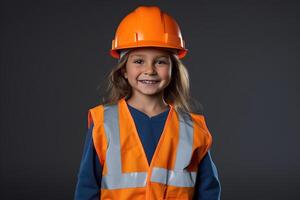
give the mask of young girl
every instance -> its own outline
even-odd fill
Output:
[[[124,18],[118,28],[112,44],[111,55],[119,60],[117,67],[110,72],[107,98],[99,105],[89,110],[88,121],[88,130],[75,193],[75,200],[107,199],[120,200],[151,200],[171,199],[186,200],[190,199],[215,200],[220,199],[220,185],[216,168],[212,160],[209,152],[212,142],[212,138],[205,122],[204,116],[193,108],[189,92],[189,85],[188,72],[180,60],[186,55],[188,49],[185,49],[179,26],[173,18],[156,7],[140,6]]]

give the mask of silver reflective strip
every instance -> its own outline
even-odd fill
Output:
[[[118,107],[119,106],[115,105],[110,106],[104,106],[104,126],[108,145],[106,153],[106,162],[108,174],[102,177],[101,184],[101,188],[106,189],[113,189],[130,188],[145,187],[147,178],[147,172],[122,173],[121,156],[120,133]]]
[[[189,164],[191,159],[193,140],[194,131],[193,128],[193,123],[191,118],[189,114],[185,113],[180,113],[179,116],[179,142],[177,148],[176,159],[174,169],[179,171],[185,169]]]
[[[104,125],[105,131],[107,138],[107,143],[108,145],[106,155],[106,162],[108,173],[108,175],[117,173],[120,174],[122,173],[121,166],[120,144],[120,131],[119,124],[118,107],[117,105],[113,105],[111,106],[105,106],[104,109]]]
[[[147,172],[135,172],[131,173],[127,173],[111,175],[107,176],[103,176],[102,179],[101,188],[106,189],[113,189],[132,188],[145,187],[146,185],[147,176]]]
[[[196,172],[189,172],[185,170],[178,171],[173,170],[169,170],[162,168],[158,168],[154,167],[152,171],[151,180],[153,182],[161,183],[162,184],[180,187],[194,187],[196,180]]]
[[[108,145],[106,155],[106,162],[108,173],[106,176],[102,176],[102,181],[101,188],[106,189],[116,189],[127,188],[146,187],[147,172],[142,172],[122,173],[121,158],[120,132],[118,110],[118,106],[116,105],[104,107],[104,126]],[[174,170],[169,170],[161,168],[153,168],[151,179],[154,182],[181,187],[194,187],[196,176],[196,172],[189,172],[183,169],[190,163],[193,140],[193,124],[189,115],[179,115],[179,141],[177,149],[175,165]]]

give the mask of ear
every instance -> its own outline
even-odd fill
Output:
[[[126,80],[128,77],[126,70],[125,68],[123,71],[123,75]]]

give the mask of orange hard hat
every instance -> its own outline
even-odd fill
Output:
[[[115,58],[120,58],[120,49],[127,49],[139,47],[160,47],[177,50],[177,56],[182,59],[186,54],[188,50],[185,47],[185,43],[182,37],[180,28],[176,21],[169,15],[161,11],[159,7],[153,6],[141,6],[136,8],[133,12],[129,13],[120,23],[118,27],[116,32],[115,37],[112,41],[112,48],[110,51],[111,56]]]

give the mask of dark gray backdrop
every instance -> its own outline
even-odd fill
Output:
[[[180,25],[189,53],[183,61],[189,70],[191,81],[192,95],[203,104],[208,126],[214,138],[212,153],[214,161],[217,166],[222,186],[222,200],[261,200],[300,199],[300,165],[298,145],[299,141],[299,67],[300,35],[299,22],[299,5],[291,1],[228,1],[216,0],[184,1],[65,1],[1,1],[0,58],[1,67],[0,80],[1,93],[0,178],[0,199],[72,199],[77,177],[87,126],[87,110],[98,104],[104,76],[117,62],[108,55],[116,27],[122,18],[139,5],[158,5],[175,18]]]

